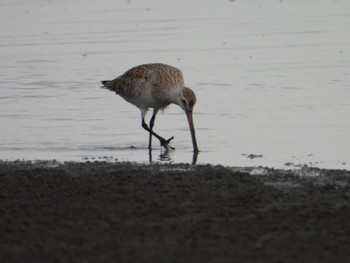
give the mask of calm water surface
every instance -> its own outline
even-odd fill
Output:
[[[350,0],[308,0],[304,1],[278,0],[213,1],[209,0],[151,1],[132,0],[126,1],[62,0],[58,1],[30,0],[5,0],[0,2],[0,93],[0,159],[110,160],[148,162],[150,158],[147,148],[148,134],[141,128],[140,111],[112,93],[100,88],[99,80],[116,77],[131,67],[142,63],[159,62],[171,64],[183,70],[186,84],[195,90],[198,98],[194,118],[200,150],[197,162],[238,166],[255,166],[260,165],[285,168],[307,165],[328,168],[350,169]],[[156,141],[151,161],[192,162],[192,144],[185,115],[178,106],[172,105],[157,117],[155,129],[164,137],[176,136],[172,143],[177,149],[168,153],[160,149]]]

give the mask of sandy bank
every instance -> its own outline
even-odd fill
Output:
[[[7,262],[346,262],[350,260],[350,172],[322,170],[319,176],[298,176],[292,173],[269,170],[263,175],[254,175],[219,166],[161,165],[149,165],[145,166],[129,163],[115,163],[95,162],[61,164],[44,162],[38,164],[18,162],[0,163],[0,262]]]

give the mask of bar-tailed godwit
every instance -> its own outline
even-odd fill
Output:
[[[138,107],[141,111],[142,123],[142,127],[149,132],[149,150],[152,146],[152,134],[159,140],[161,145],[167,149],[175,149],[168,144],[175,137],[172,137],[167,140],[157,134],[153,130],[156,116],[159,110],[164,108],[173,103],[178,105],[185,111],[188,121],[192,139],[193,149],[195,153],[199,152],[196,139],[192,114],[196,99],[195,93],[189,88],[185,87],[182,72],[178,69],[169,65],[157,63],[158,64],[146,64],[137,66],[130,69],[120,76],[113,80],[101,81],[105,88],[109,89],[119,95],[128,102]],[[153,114],[150,120],[149,127],[145,121],[145,117],[149,108],[153,108]]]

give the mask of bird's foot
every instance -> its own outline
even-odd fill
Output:
[[[167,140],[166,141],[163,137],[160,141],[161,145],[162,146],[167,149],[171,149],[174,150],[175,148],[169,145],[170,141],[174,139],[174,136],[172,136],[172,137]]]

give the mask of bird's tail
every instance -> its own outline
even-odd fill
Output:
[[[100,83],[104,85],[100,87],[102,88],[105,88],[111,90],[111,82],[113,82],[109,80],[100,81],[102,82]]]

